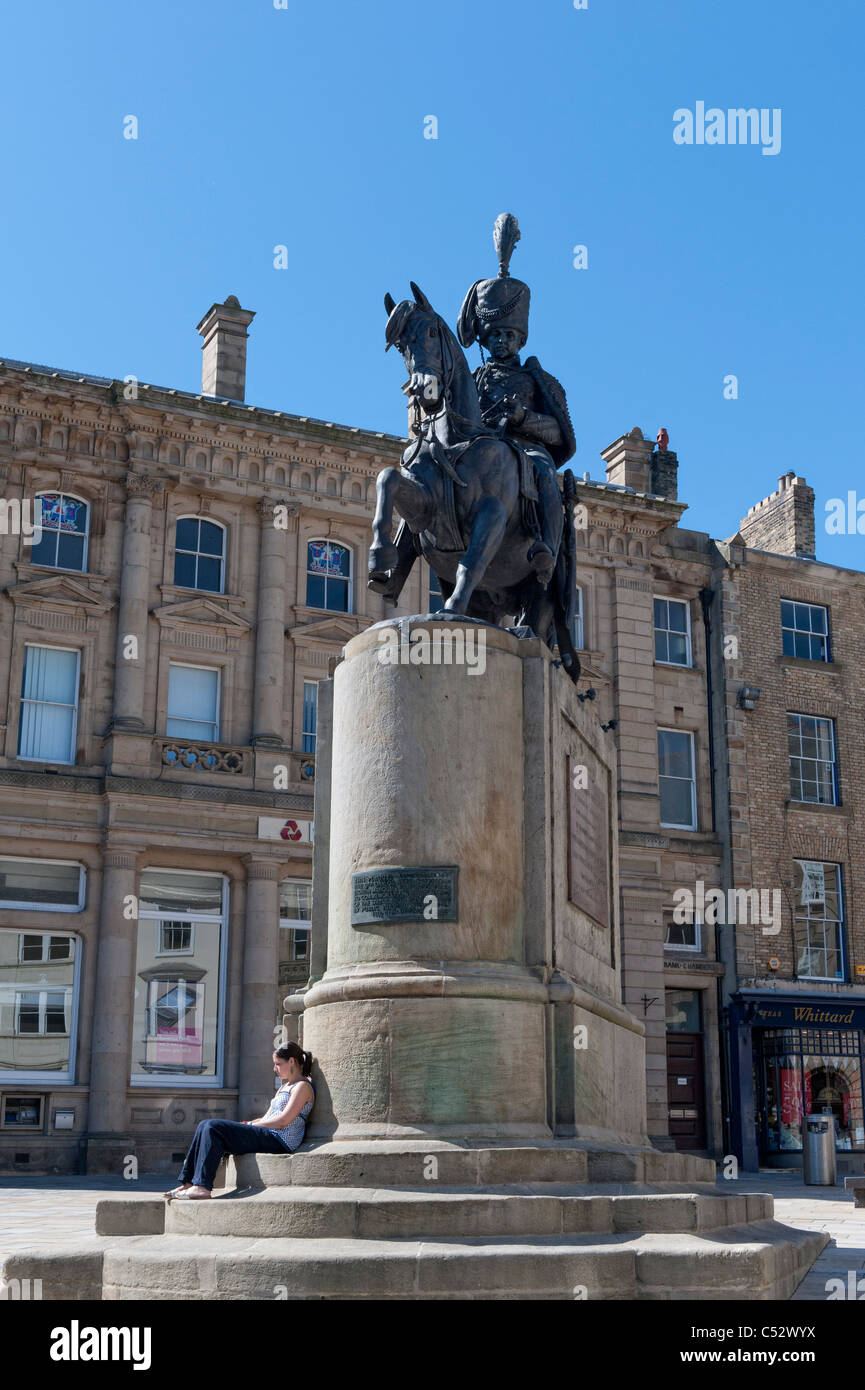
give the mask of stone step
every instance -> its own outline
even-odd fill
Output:
[[[637,1182],[669,1186],[676,1183],[715,1183],[715,1162],[684,1153],[666,1153],[655,1150],[568,1143],[476,1147],[436,1141],[325,1142],[303,1147],[295,1153],[282,1155],[252,1154],[228,1158],[225,1177],[227,1187],[320,1186],[380,1187],[418,1185],[432,1181],[450,1185],[482,1186],[507,1183],[570,1182]]]
[[[426,1299],[635,1299],[768,1300],[789,1298],[828,1239],[828,1235],[794,1230],[773,1221],[761,1221],[710,1233],[562,1236],[491,1240],[465,1237],[456,1242],[269,1238],[230,1236],[177,1235],[95,1238],[72,1250],[61,1247],[8,1256],[3,1263],[3,1278],[41,1278],[43,1299],[167,1300]]]
[[[404,1188],[400,1189],[272,1187],[192,1202],[145,1198],[102,1199],[96,1206],[97,1235],[178,1234],[275,1238],[417,1239],[421,1238],[535,1236],[587,1233],[705,1231],[773,1217],[773,1198],[764,1194],[670,1193],[635,1192],[614,1186],[610,1192],[582,1192],[572,1186],[545,1184],[533,1186]]]

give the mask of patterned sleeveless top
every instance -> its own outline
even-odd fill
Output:
[[[299,1113],[287,1126],[277,1129],[272,1129],[262,1126],[268,1132],[275,1136],[290,1151],[298,1150],[303,1141],[307,1118],[314,1104],[314,1086],[313,1088],[313,1099],[306,1102]],[[290,1102],[292,1091],[300,1082],[286,1083],[276,1092],[269,1108],[265,1115],[265,1120],[281,1114]]]

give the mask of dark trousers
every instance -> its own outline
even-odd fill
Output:
[[[290,1152],[278,1137],[262,1127],[246,1125],[221,1119],[208,1119],[199,1123],[185,1159],[179,1179],[179,1183],[190,1183],[212,1190],[219,1163],[226,1154],[265,1153],[284,1154]]]

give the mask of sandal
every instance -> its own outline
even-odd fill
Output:
[[[211,1199],[212,1194],[208,1191],[206,1194],[194,1193],[190,1190],[184,1190],[176,1193],[176,1200],[204,1200]]]
[[[179,1186],[163,1193],[162,1195],[165,1199],[170,1200],[183,1194],[186,1189],[180,1186]]]

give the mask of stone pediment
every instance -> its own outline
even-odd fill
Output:
[[[295,643],[313,642],[345,643],[372,624],[371,618],[348,614],[328,614],[318,619],[302,623],[288,630],[288,634]]]
[[[205,627],[223,632],[227,635],[238,637],[247,636],[251,629],[251,624],[214,600],[202,598],[194,598],[182,602],[166,604],[151,610],[153,617],[164,627]]]
[[[60,572],[36,579],[30,579],[7,587],[6,592],[14,604],[30,606],[39,605],[66,610],[75,608],[91,616],[101,616],[112,608],[112,604],[101,597],[89,587],[84,577],[76,578],[74,573]]]

